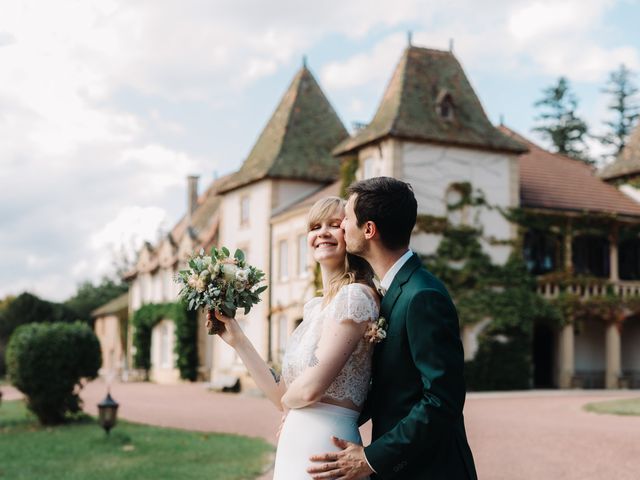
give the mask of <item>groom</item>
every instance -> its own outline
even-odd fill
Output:
[[[388,320],[387,338],[374,348],[372,384],[360,423],[372,418],[372,442],[367,448],[334,437],[334,442],[342,451],[312,456],[313,465],[308,469],[314,479],[360,479],[372,474],[374,479],[431,480],[477,479],[473,458],[467,441],[462,413],[465,397],[463,370],[464,361],[456,310],[446,289],[440,281],[423,268],[420,258],[409,249],[410,236],[416,221],[417,203],[411,187],[406,183],[387,177],[378,177],[354,183],[348,190],[349,197],[342,226],[349,252],[363,257],[370,263],[381,282],[382,291],[386,290],[381,305],[381,315]]]

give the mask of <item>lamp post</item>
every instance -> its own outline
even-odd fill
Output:
[[[100,424],[107,434],[109,434],[111,428],[115,426],[117,419],[117,410],[119,405],[116,401],[115,403],[108,390],[107,395],[103,401],[98,404],[99,414],[99,420]]]

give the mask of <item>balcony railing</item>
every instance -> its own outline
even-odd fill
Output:
[[[611,291],[613,294],[622,298],[629,297],[640,297],[640,281],[617,281],[605,281],[589,283],[584,281],[573,284],[565,282],[561,285],[559,283],[550,281],[540,281],[537,288],[537,293],[545,298],[550,299],[558,297],[561,292],[574,295],[584,299],[596,296],[602,296]]]

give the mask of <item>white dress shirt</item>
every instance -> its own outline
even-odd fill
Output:
[[[412,250],[410,248],[406,253],[401,256],[387,272],[384,276],[380,283],[380,287],[385,294],[395,277],[405,263],[410,259],[413,254]]]

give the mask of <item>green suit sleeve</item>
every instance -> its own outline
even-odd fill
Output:
[[[412,360],[419,371],[422,382],[422,394],[420,399],[395,427],[383,435],[365,449],[367,460],[381,478],[390,479],[395,477],[402,478],[402,471],[413,463],[418,462],[423,465],[429,462],[430,455],[440,442],[449,441],[455,430],[455,423],[462,413],[465,393],[463,374],[464,360],[460,341],[458,321],[455,308],[449,298],[436,290],[425,290],[416,294],[410,301],[406,314],[406,327]]]
[[[366,399],[361,412],[358,419],[358,425],[359,427],[371,419],[371,407],[370,402]]]

